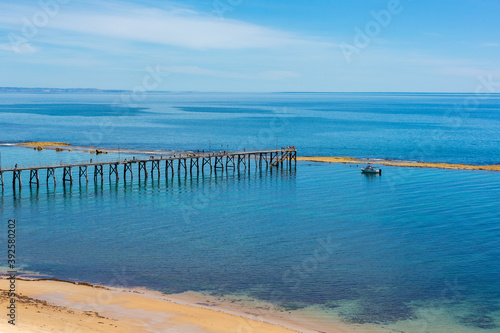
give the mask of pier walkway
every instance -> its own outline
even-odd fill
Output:
[[[109,178],[119,179],[119,166],[123,165],[123,178],[126,179],[128,173],[133,179],[135,166],[137,165],[136,171],[140,179],[142,175],[147,178],[149,174],[153,177],[156,173],[159,177],[163,169],[167,177],[169,173],[173,176],[175,168],[179,174],[183,171],[187,174],[204,172],[209,170],[215,172],[223,172],[229,169],[239,170],[243,168],[250,171],[252,159],[255,163],[255,168],[270,167],[283,167],[284,163],[290,167],[296,162],[297,152],[295,147],[288,146],[280,149],[228,152],[198,152],[180,153],[159,156],[153,155],[148,158],[135,159],[136,158],[113,161],[65,164],[29,167],[18,167],[7,169],[0,169],[0,186],[4,187],[4,174],[12,173],[12,185],[22,187],[21,173],[25,171],[30,173],[29,186],[40,186],[40,173],[45,172],[47,186],[52,178],[54,186],[56,182],[56,170],[62,169],[62,180],[63,184],[74,182],[73,169],[78,168],[78,180],[88,182],[88,170],[93,168],[93,182],[103,182],[106,166],[108,171]]]

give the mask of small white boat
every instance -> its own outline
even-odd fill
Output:
[[[369,174],[377,174],[381,175],[382,174],[382,170],[378,168],[375,168],[369,164],[364,168],[361,168],[362,173]]]

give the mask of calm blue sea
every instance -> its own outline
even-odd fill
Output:
[[[10,175],[5,175],[7,185],[0,196],[1,220],[17,219],[18,259],[24,270],[43,276],[128,287],[143,286],[170,293],[190,290],[222,295],[243,295],[272,302],[290,309],[314,310],[328,320],[376,327],[387,332],[500,332],[500,172],[383,167],[383,176],[365,177],[355,165],[298,162],[296,168],[181,176],[114,181],[80,186],[45,186],[44,174],[40,189],[23,186],[22,191],[12,189]],[[300,155],[328,155],[475,164],[500,164],[500,95],[481,96],[458,94],[241,94],[159,93],[146,95],[139,104],[121,103],[131,98],[117,94],[0,94],[0,142],[59,141],[80,145],[165,150],[231,149],[296,145]],[[0,146],[2,166],[85,160],[98,157],[82,152],[37,151],[22,147]],[[117,154],[109,154],[103,158],[117,158]],[[0,247],[6,242],[5,232]]]
[[[142,97],[143,101],[135,104],[133,96],[122,94],[0,94],[0,141],[10,142],[31,140],[68,141],[76,145],[91,145],[111,147],[174,149],[232,149],[271,146],[292,143],[299,147],[301,155],[324,155],[365,157],[476,164],[498,163],[500,159],[500,94],[485,95],[449,94],[329,94],[322,93],[240,94],[206,94],[194,93],[172,94],[150,94]]]

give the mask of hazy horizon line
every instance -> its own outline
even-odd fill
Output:
[[[249,93],[247,94],[256,93],[283,94],[290,93],[290,94],[294,93],[298,94],[303,93],[369,93],[375,94],[380,93],[405,94],[403,93],[422,94],[467,94],[490,95],[495,95],[500,94],[495,92],[491,93],[481,93],[469,91],[439,91],[441,92],[431,91],[213,91],[191,90],[149,90],[140,92],[145,94],[152,93],[232,93],[239,94]],[[69,88],[51,87],[0,87],[0,93],[12,92],[15,93],[29,93],[29,91],[21,91],[24,90],[34,90],[30,92],[38,91],[40,93],[53,93],[84,92],[97,92],[120,93],[134,93],[134,91],[129,89],[109,88],[104,89],[102,88],[85,88],[73,87]],[[50,90],[46,92],[41,90]],[[13,91],[6,91],[8,90],[15,90]]]

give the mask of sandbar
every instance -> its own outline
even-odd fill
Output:
[[[18,145],[21,146],[32,147],[36,147],[40,146],[43,147],[62,146],[71,146],[70,144],[61,142],[27,142],[23,143],[19,143]]]
[[[303,161],[307,161],[331,163],[343,163],[364,164],[368,163],[379,164],[388,166],[407,167],[432,168],[446,169],[469,170],[477,170],[496,171],[500,171],[500,165],[469,165],[461,164],[439,163],[417,162],[396,161],[390,160],[380,160],[360,159],[348,157],[297,157],[297,160]]]

